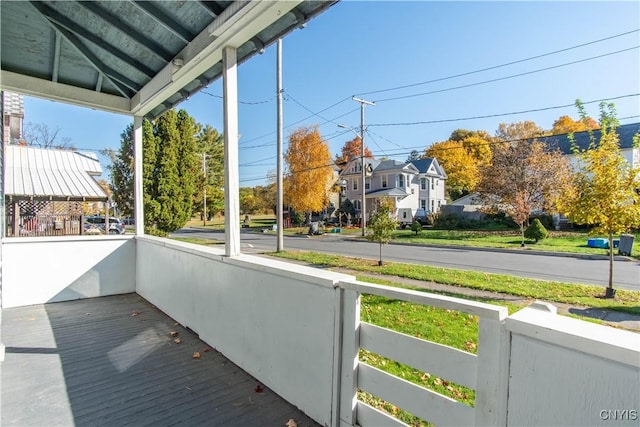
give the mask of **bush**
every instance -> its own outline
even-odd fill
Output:
[[[421,223],[417,221],[414,220],[411,225],[411,230],[417,235],[421,232],[423,228]]]
[[[552,231],[555,227],[554,221],[552,216],[547,214],[542,214],[542,215],[531,217],[532,222],[535,218],[539,219],[543,226],[548,230],[551,229]]]
[[[536,244],[540,240],[546,239],[548,236],[548,232],[539,219],[535,218],[529,227],[525,230],[524,235],[525,238],[535,240]]]

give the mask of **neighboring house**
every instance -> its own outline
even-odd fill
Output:
[[[432,212],[438,212],[441,205],[445,204],[444,190],[446,174],[435,159],[423,159],[407,163],[394,160],[378,160],[371,158],[365,158],[365,175],[366,213],[368,218],[375,209],[380,198],[387,197],[394,200],[396,211],[403,209],[410,209],[414,214],[417,209],[422,208]],[[361,183],[361,163],[359,158],[349,161],[339,177],[343,180],[346,198],[351,200],[356,210],[358,220],[361,209],[362,192]]]
[[[447,178],[446,173],[435,158],[418,159],[411,162],[419,171],[419,208],[427,210],[433,213],[438,213],[442,205],[446,205],[445,190],[445,182]]]
[[[103,172],[96,153],[36,148],[27,146],[7,145],[5,149],[5,194],[7,236],[31,235],[32,236],[82,234],[83,202],[107,202],[108,196],[94,178]]]
[[[615,129],[619,137],[620,152],[624,156],[628,163],[635,167],[640,167],[640,147],[633,147],[633,142],[634,136],[640,132],[640,123],[633,123],[620,126]],[[572,149],[572,144],[568,134],[550,136],[537,139],[545,143],[551,148],[558,148],[563,154],[571,156],[572,165],[576,167],[577,161]],[[591,140],[588,130],[587,131],[573,133],[573,138],[576,145],[582,150],[588,150]],[[595,142],[599,142],[601,135],[600,130],[594,130],[593,135]]]

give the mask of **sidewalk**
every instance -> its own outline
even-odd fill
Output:
[[[526,305],[533,303],[534,299],[527,299],[517,296],[456,286],[442,284],[418,280],[372,273],[367,273],[341,268],[331,268],[332,271],[348,274],[385,280],[396,283],[416,288],[428,289],[437,292],[449,293],[464,296],[494,300]],[[558,310],[558,314],[568,314],[600,320],[613,327],[622,328],[636,332],[640,332],[640,315],[636,315],[612,310],[572,305],[563,303],[551,302]]]

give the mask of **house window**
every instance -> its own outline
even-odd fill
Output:
[[[427,188],[427,179],[425,178],[420,178],[420,189],[422,190],[426,190]]]
[[[405,176],[403,174],[399,174],[401,175],[398,175],[398,187],[403,188],[405,187]]]
[[[369,190],[370,188],[370,178],[365,178],[365,190]]]
[[[434,190],[435,187],[434,186],[435,179],[433,177],[431,180],[431,190]]]
[[[382,181],[382,188],[387,188],[387,177],[388,176],[384,175],[381,177]]]
[[[354,191],[358,190],[358,179],[353,179],[353,183],[352,188]]]
[[[427,203],[426,199],[421,199],[420,202],[420,208],[426,210],[427,208]]]
[[[433,200],[431,200],[431,211],[434,212],[435,212],[435,201]]]

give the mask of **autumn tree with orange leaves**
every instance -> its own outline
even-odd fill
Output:
[[[587,117],[583,120],[574,120],[570,117],[566,115],[563,115],[554,122],[551,131],[551,133],[555,135],[566,134],[591,130],[599,129],[599,125],[597,121],[590,117]]]
[[[290,133],[288,146],[285,156],[285,160],[288,169],[284,181],[284,201],[296,211],[308,214],[320,211],[329,206],[328,191],[331,186],[332,169],[331,164],[331,156],[328,144],[321,137],[317,126],[300,128]]]
[[[335,158],[335,162],[337,166],[341,169],[343,169],[349,161],[355,158],[359,158],[362,154],[361,147],[362,147],[361,138],[358,136],[353,139],[346,142],[342,148],[341,154],[336,154]],[[372,152],[365,146],[365,151],[364,153],[365,157],[372,158],[373,156]]]

